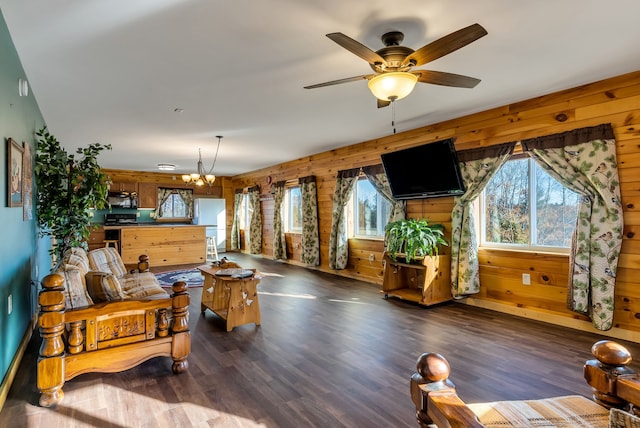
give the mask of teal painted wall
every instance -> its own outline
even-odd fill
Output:
[[[0,150],[0,320],[0,378],[4,378],[26,331],[30,328],[30,322],[36,310],[37,288],[37,280],[48,273],[51,262],[48,253],[50,240],[38,240],[35,220],[23,220],[23,209],[19,207],[7,208],[7,146],[6,139],[10,137],[18,143],[29,145],[32,155],[35,156],[35,131],[45,124],[32,90],[27,97],[20,97],[18,93],[18,78],[27,79],[12,41],[5,21],[0,9],[0,138],[2,146]],[[11,294],[13,305],[12,313],[8,314],[8,298]]]

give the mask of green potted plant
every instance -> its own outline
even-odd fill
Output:
[[[50,254],[59,261],[66,248],[81,246],[85,247],[92,227],[90,209],[102,209],[106,207],[110,179],[98,166],[97,157],[102,151],[111,149],[111,145],[91,144],[85,148],[78,148],[75,153],[82,156],[77,158],[74,154],[68,154],[61,146],[58,140],[44,127],[35,133],[38,137],[36,163],[34,169],[37,191],[36,213],[40,236],[50,236],[54,238]]]
[[[400,257],[404,258],[408,264],[420,257],[438,255],[440,246],[447,246],[448,244],[444,236],[444,227],[440,224],[429,224],[428,219],[402,219],[387,224],[385,228],[385,250],[395,262]]]

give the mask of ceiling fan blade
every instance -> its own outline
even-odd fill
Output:
[[[373,73],[368,75],[363,75],[340,79],[326,82],[307,86],[304,87],[304,89],[311,89],[339,84],[351,82],[361,80],[368,80],[375,76]]]
[[[476,23],[452,33],[422,47],[412,53],[405,58],[402,65],[405,66],[414,61],[416,67],[425,64],[457,50],[488,34],[486,30],[480,25]]]
[[[472,77],[450,73],[430,70],[412,70],[411,73],[418,75],[418,82],[447,86],[466,88],[474,88],[481,80]]]
[[[369,48],[357,41],[341,33],[337,32],[327,34],[326,36],[338,44],[371,64],[386,64],[386,61],[378,54]]]
[[[391,101],[388,101],[377,99],[377,107],[380,108],[386,107],[390,105],[391,103]]]

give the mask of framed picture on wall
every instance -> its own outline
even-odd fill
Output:
[[[33,166],[30,146],[23,141],[22,145],[24,149],[23,157],[22,172],[23,215],[23,221],[33,220]]]
[[[12,207],[19,207],[23,206],[23,173],[23,148],[10,137],[7,141],[7,206]]]

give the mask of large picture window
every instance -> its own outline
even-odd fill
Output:
[[[352,212],[353,236],[370,238],[373,237],[384,237],[384,229],[388,221],[391,210],[391,203],[375,189],[368,179],[363,177],[357,180],[352,197],[351,210]]]
[[[553,178],[531,158],[525,156],[507,161],[491,179],[480,197],[480,227],[481,245],[491,247],[508,247],[522,249],[548,250],[569,249],[576,224],[580,196],[568,189]]]
[[[302,196],[300,186],[288,188],[285,193],[285,208],[284,212],[285,220],[285,231],[291,233],[302,233]]]

